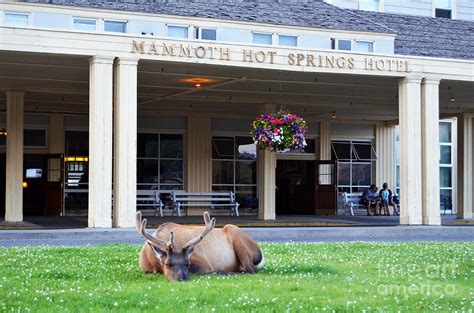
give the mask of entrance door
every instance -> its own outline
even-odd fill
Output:
[[[47,216],[60,216],[62,212],[64,199],[64,187],[63,183],[64,167],[64,156],[61,154],[54,155],[50,155],[46,156],[45,161],[46,177],[44,190],[45,192],[45,203],[44,214]]]
[[[314,161],[304,160],[277,160],[276,179],[276,184],[277,188],[276,193],[276,215],[310,215],[314,214],[314,165],[315,167]]]
[[[336,161],[316,161],[315,172],[315,190],[314,213],[318,215],[337,215],[337,165]]]

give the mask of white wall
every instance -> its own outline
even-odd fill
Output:
[[[428,16],[432,16],[432,0],[384,0],[384,11],[388,13],[406,14],[415,15]]]
[[[472,20],[470,21],[474,20],[474,1],[472,0],[457,0],[457,19]]]

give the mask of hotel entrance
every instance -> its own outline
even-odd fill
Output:
[[[276,170],[276,215],[333,215],[337,214],[337,193],[336,162],[330,161],[298,160],[278,160]]]

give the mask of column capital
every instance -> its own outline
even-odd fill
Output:
[[[116,59],[115,62],[116,65],[124,65],[133,66],[137,66],[138,64],[139,59],[138,58],[124,57],[120,57]]]
[[[424,77],[422,80],[422,84],[424,85],[428,84],[435,85],[439,85],[441,79],[439,77],[435,77],[433,76],[431,77]]]
[[[402,84],[412,83],[416,83],[420,84],[422,80],[422,77],[418,75],[411,75],[399,79],[399,83]]]
[[[109,56],[91,56],[93,57],[89,58],[89,64],[97,64],[95,63],[104,64],[113,64],[115,57]]]

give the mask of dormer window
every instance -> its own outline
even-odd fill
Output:
[[[29,25],[29,14],[25,13],[13,12],[6,12],[4,17],[4,21],[5,25],[12,26],[28,27]]]
[[[374,52],[374,46],[373,48],[374,43],[372,41],[368,41],[356,40],[355,45],[356,51],[361,52],[365,52],[370,53]]]
[[[279,35],[278,38],[278,44],[281,46],[292,46],[296,47],[297,45],[297,36],[285,35]]]
[[[196,28],[195,31],[196,31],[195,36],[196,39],[209,40],[216,40],[217,38],[217,33],[216,29],[204,28]]]
[[[435,10],[434,15],[435,13],[435,17],[446,18],[451,19],[452,17],[452,4],[451,0],[434,0],[434,4]]]
[[[117,21],[105,20],[104,23],[104,31],[109,32],[126,33],[126,25],[127,23],[123,21]]]
[[[331,49],[338,50],[347,51],[351,51],[352,49],[352,40],[346,39],[338,39],[332,38],[331,41]]]
[[[74,27],[74,29],[88,31],[95,31],[96,29],[96,19],[84,18],[74,18],[74,23],[73,21]]]
[[[188,38],[188,27],[186,26],[176,26],[168,25],[167,28],[167,35],[168,37],[177,38]]]
[[[380,10],[380,0],[359,0],[359,8],[360,10],[369,11],[379,12]]]
[[[253,43],[256,44],[272,45],[272,34],[268,33],[262,33],[254,32],[253,35]]]

